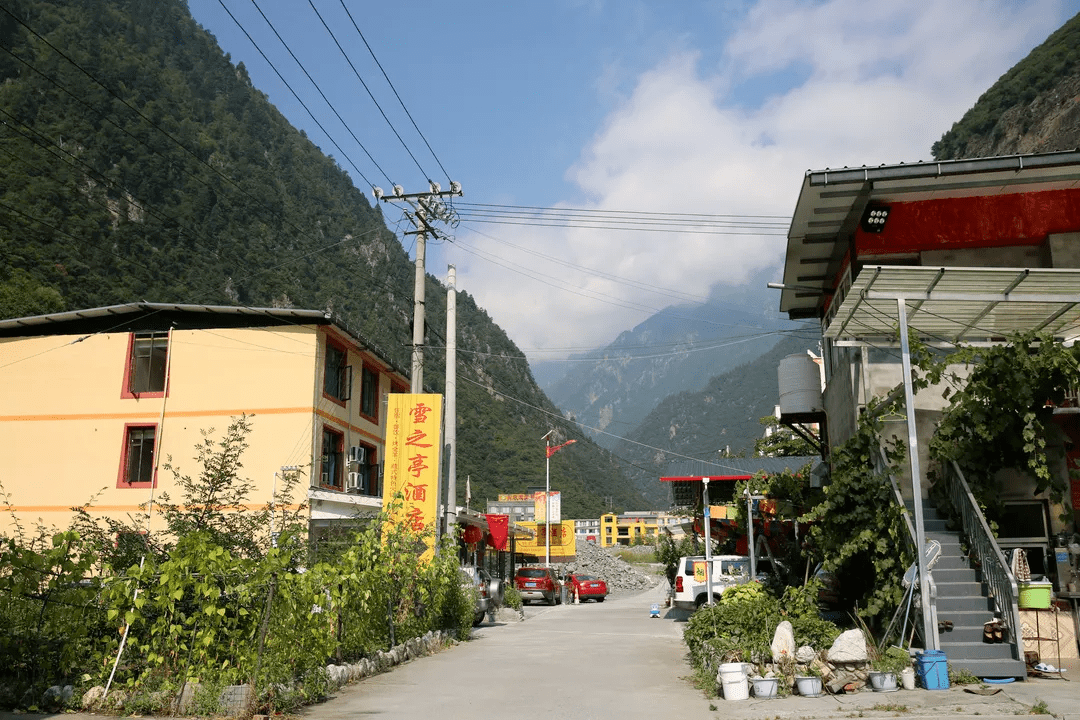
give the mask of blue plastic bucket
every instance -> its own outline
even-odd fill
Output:
[[[917,675],[923,687],[928,690],[943,690],[949,688],[948,670],[947,659],[944,652],[939,650],[924,650],[916,653],[916,669]]]

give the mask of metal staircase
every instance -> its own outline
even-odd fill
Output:
[[[995,617],[995,602],[980,568],[974,568],[961,548],[960,532],[946,530],[946,520],[940,518],[935,508],[924,504],[924,526],[927,540],[936,540],[941,546],[941,554],[931,573],[937,590],[936,603],[940,649],[944,652],[950,666],[954,670],[965,670],[978,677],[1011,677],[1022,678],[1026,676],[1026,666],[1019,657],[1016,634],[1010,630],[1003,643],[988,643],[983,640],[984,623]],[[941,627],[951,622],[951,630]]]

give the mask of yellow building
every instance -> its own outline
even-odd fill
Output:
[[[215,428],[214,439],[220,438],[234,417],[250,415],[252,428],[243,457],[243,475],[255,484],[252,507],[269,503],[281,467],[298,466],[306,478],[295,500],[310,502],[310,526],[317,536],[330,525],[377,512],[381,505],[381,465],[384,451],[386,394],[408,391],[408,378],[360,337],[322,311],[139,303],[0,322],[0,478],[9,506],[23,526],[67,527],[74,507],[94,499],[90,514],[124,518],[136,515],[153,494],[169,490],[174,502],[181,499],[170,474],[160,467],[168,456],[184,475],[198,475],[194,449],[203,439],[201,431]],[[0,534],[11,532],[11,512],[0,513]],[[153,529],[162,528],[160,515],[150,521]]]
[[[682,518],[661,511],[640,511],[618,514],[608,513],[600,517],[600,543],[603,548],[617,545],[654,544],[661,529],[670,525],[678,525]]]

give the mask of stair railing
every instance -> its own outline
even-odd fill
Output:
[[[960,515],[964,534],[981,568],[983,581],[987,583],[997,614],[1009,630],[1009,640],[1013,647],[1014,658],[1019,659],[1021,631],[1018,602],[1019,596],[1017,582],[1006,559],[995,538],[958,465],[953,461],[946,466],[946,484],[953,506]]]
[[[903,518],[908,531],[906,538],[908,547],[913,557],[918,558],[917,552],[916,533],[911,514],[904,500],[903,495],[891,470],[883,448],[878,448],[879,454],[875,458],[875,470],[889,479],[896,502],[903,510]],[[927,576],[927,589],[930,602],[930,613],[932,624],[931,633],[937,628],[936,587],[932,576],[928,571]],[[927,629],[923,627],[923,640],[928,649],[931,636],[927,633]],[[921,618],[921,614],[915,614],[915,618]],[[904,632],[904,628],[901,628],[901,636]],[[903,643],[903,637],[901,637],[901,646]]]

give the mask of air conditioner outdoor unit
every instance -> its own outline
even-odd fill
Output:
[[[360,446],[351,446],[349,452],[349,462],[363,465],[366,464],[366,456],[367,448]]]
[[[346,483],[346,492],[355,493],[359,493],[361,489],[361,475],[357,472],[349,472]]]

